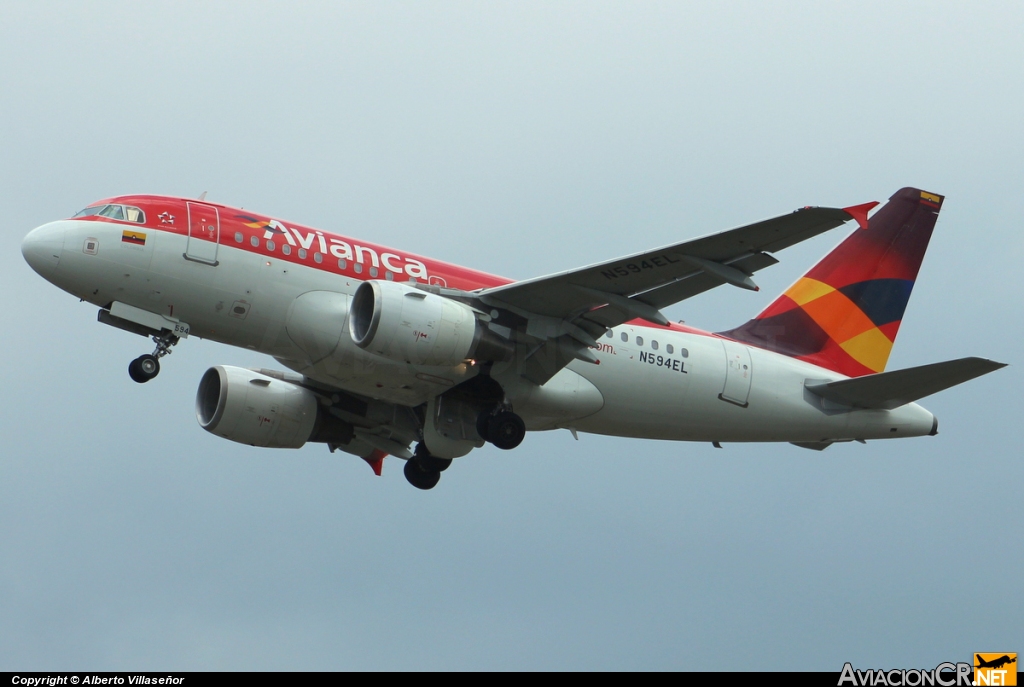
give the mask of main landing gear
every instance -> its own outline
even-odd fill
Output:
[[[509,410],[502,410],[496,413],[482,413],[477,419],[477,430],[481,437],[503,450],[515,449],[523,440],[526,432],[525,424],[521,417]],[[429,490],[438,484],[442,472],[451,465],[452,460],[431,455],[425,444],[421,441],[416,447],[413,457],[407,460],[404,467],[404,474],[409,483],[418,489]]]
[[[483,439],[504,450],[510,450],[518,447],[525,437],[526,429],[524,421],[514,412],[506,410],[494,414],[482,413],[477,420],[477,431]]]
[[[437,457],[430,454],[425,445],[421,442],[416,447],[414,457],[406,461],[404,472],[406,478],[414,487],[424,490],[432,489],[439,482],[440,474],[451,465],[452,460]]]
[[[131,379],[138,383],[145,383],[156,377],[159,373],[160,369],[159,359],[171,353],[171,348],[179,342],[179,338],[167,330],[152,337],[156,345],[155,353],[142,355],[131,362],[128,368],[128,373]]]

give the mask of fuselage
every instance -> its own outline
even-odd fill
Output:
[[[216,204],[162,196],[123,196],[94,204],[121,209],[52,222],[30,232],[23,245],[24,256],[36,271],[62,289],[103,309],[120,303],[186,326],[188,334],[262,352],[317,382],[403,406],[417,407],[480,372],[471,359],[453,367],[423,367],[380,357],[353,344],[346,324],[349,302],[359,284],[368,279],[417,283],[467,291],[505,284],[510,280],[356,239]],[[799,360],[679,324],[660,326],[636,319],[610,330],[593,351],[600,364],[575,360],[541,387],[520,378],[513,365],[496,365],[491,372],[530,429],[566,428],[599,434],[671,440],[819,442],[919,436],[931,433],[936,423],[932,414],[914,403],[892,410],[862,410],[832,405],[805,389],[806,382],[844,379],[843,375]]]

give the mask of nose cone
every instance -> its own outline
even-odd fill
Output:
[[[24,239],[21,247],[23,255],[26,261],[38,274],[49,280],[56,270],[63,250],[65,238],[65,225],[61,222],[53,222],[41,226],[31,231]]]

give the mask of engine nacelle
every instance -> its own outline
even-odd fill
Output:
[[[208,369],[201,380],[196,397],[196,413],[200,426],[217,436],[248,445],[273,448],[300,448],[309,440],[347,445],[353,435],[353,427],[322,409],[315,394],[299,385],[250,370],[231,366],[217,366]]]
[[[454,366],[469,358],[485,361],[506,361],[512,357],[514,350],[512,344],[490,330],[473,309],[457,301],[404,284],[371,279],[359,285],[352,300],[349,315],[349,330],[353,342],[367,351],[406,363],[431,366]]]

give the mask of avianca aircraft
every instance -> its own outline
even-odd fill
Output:
[[[267,353],[292,372],[222,366],[210,367],[199,383],[195,412],[201,427],[223,438],[258,447],[297,448],[314,441],[362,457],[379,474],[386,454],[405,459],[405,476],[416,488],[431,489],[452,461],[489,442],[502,449],[516,448],[528,431],[557,429],[650,439],[710,442],[787,442],[817,450],[838,442],[936,435],[938,420],[915,400],[1004,366],[985,359],[967,358],[885,373],[884,369],[944,198],[906,187],[868,219],[877,202],[842,209],[810,207],[736,229],[552,275],[517,282],[333,233],[201,200],[145,195],[117,197],[95,203],[73,217],[39,226],[23,240],[22,253],[35,272],[72,295],[99,307],[98,321],[155,340],[155,350],[132,361],[127,372],[140,384],[158,376],[160,361],[180,340],[196,336]],[[724,284],[756,290],[752,274],[777,262],[771,254],[852,220],[860,227],[758,316],[737,328],[716,334],[669,322],[660,309]]]

